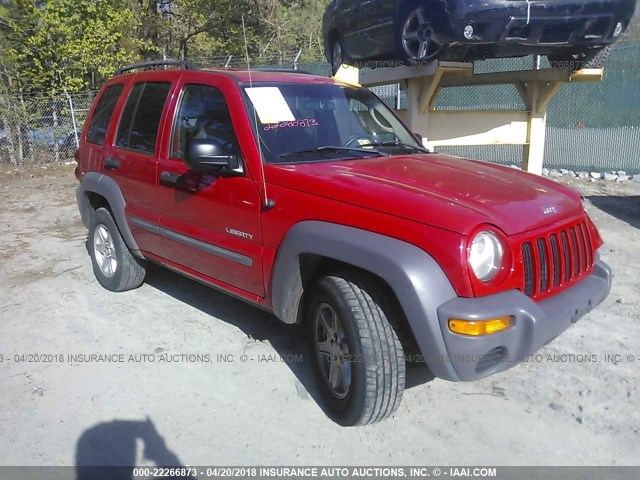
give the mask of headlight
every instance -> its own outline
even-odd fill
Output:
[[[488,282],[494,278],[498,272],[502,264],[503,256],[503,247],[501,242],[495,234],[489,231],[480,231],[474,238],[471,244],[468,257],[469,264],[477,278],[483,282]]]

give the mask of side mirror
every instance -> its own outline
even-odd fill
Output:
[[[187,140],[185,163],[191,168],[195,170],[222,171],[231,171],[238,168],[240,164],[239,160],[237,156],[226,152],[224,146],[216,140],[210,139],[194,139]]]
[[[413,133],[414,138],[418,141],[418,143],[422,146],[423,144],[423,137],[421,134],[414,132]]]

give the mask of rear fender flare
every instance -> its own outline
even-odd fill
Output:
[[[106,175],[95,172],[89,172],[81,180],[76,192],[78,205],[83,223],[88,228],[91,221],[91,215],[92,209],[89,198],[89,193],[95,193],[100,195],[106,199],[109,205],[116,224],[127,246],[134,256],[142,258],[139,248],[132,234],[125,215],[126,202],[122,193],[116,182],[111,178]]]

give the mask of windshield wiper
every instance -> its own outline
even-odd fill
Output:
[[[393,146],[404,147],[419,151],[425,153],[433,153],[425,148],[398,141],[387,141],[385,142],[377,142],[368,145],[375,146],[380,146],[384,147]]]
[[[354,153],[359,155],[366,154],[372,154],[378,156],[389,156],[389,154],[373,149],[355,148],[332,146],[322,146],[311,149],[281,154],[279,158],[285,158],[310,154],[319,153]]]

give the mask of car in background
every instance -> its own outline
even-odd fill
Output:
[[[42,117],[29,129],[28,133],[29,139],[33,146],[41,148],[53,149],[56,144],[60,154],[66,157],[72,156],[77,146],[75,133],[73,124],[70,118],[63,117],[57,120],[57,126],[54,128],[54,122],[52,117]]]
[[[53,117],[49,116],[37,117],[19,125],[14,125],[12,129],[6,128],[0,123],[0,149],[4,150],[8,149],[10,145],[16,145],[21,141],[23,152],[28,152],[32,150],[42,155],[49,156],[57,148],[58,153],[61,158],[71,158],[77,148],[77,144],[75,130],[71,119],[63,116],[58,118],[57,122],[53,121]],[[54,127],[54,123],[58,125]]]
[[[574,69],[592,66],[601,66],[609,52],[609,46],[619,38],[627,28],[635,10],[635,0],[371,0],[332,0],[325,12],[323,20],[325,55],[335,73],[342,63],[358,66],[378,66],[382,62],[398,62],[412,64],[434,60],[471,61],[492,58],[524,56],[532,54],[547,55],[552,67]]]

